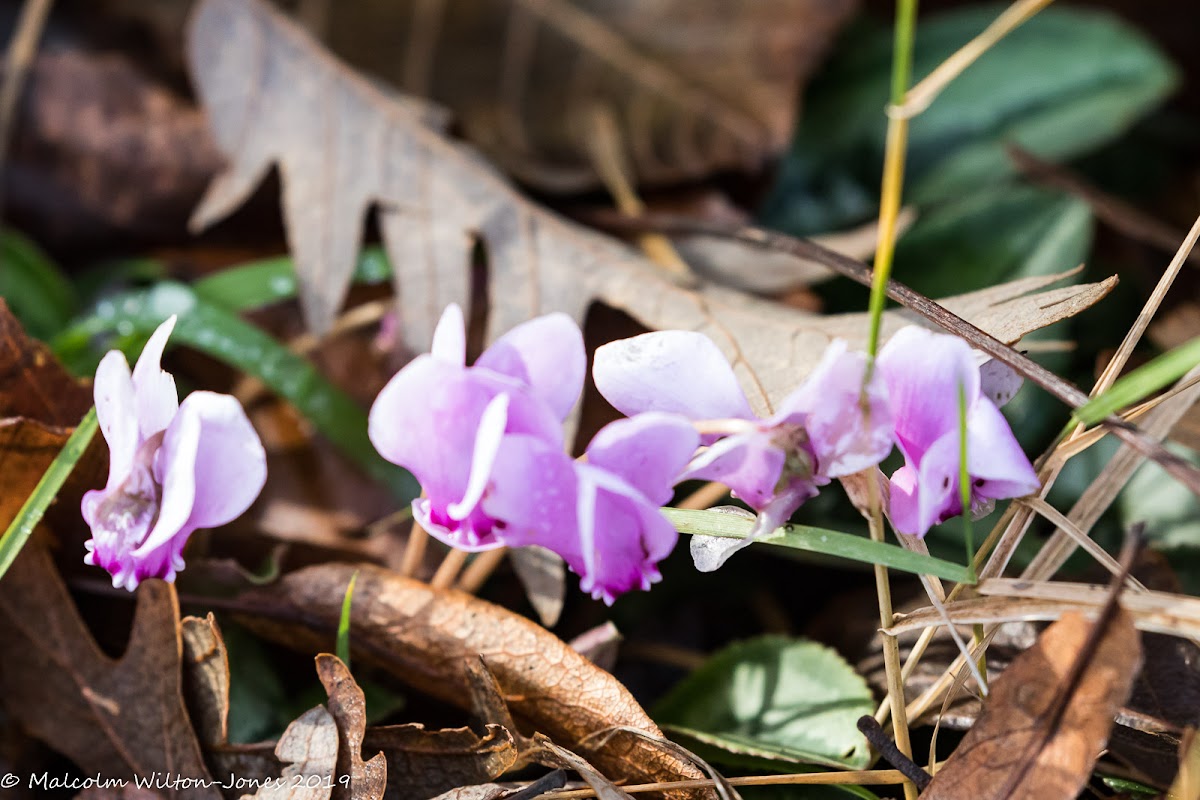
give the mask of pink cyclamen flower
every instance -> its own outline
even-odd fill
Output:
[[[465,359],[465,329],[461,309],[455,304],[446,309],[436,329],[430,354],[419,356],[398,372],[378,395],[369,416],[369,437],[382,456],[414,473],[425,494],[413,503],[414,518],[431,534],[453,547],[474,552],[503,546],[503,524],[481,504],[492,476],[500,444],[511,434],[529,435],[558,452],[563,448],[562,421],[570,412],[581,393],[587,358],[580,330],[566,314],[556,313],[519,325],[500,338],[469,368]]]
[[[963,512],[960,490],[959,386],[965,397],[967,441],[966,451],[972,513],[987,513],[996,500],[1019,497],[1035,492],[1040,485],[1035,472],[997,406],[988,396],[1001,396],[982,384],[980,370],[967,343],[959,338],[911,326],[900,330],[888,341],[878,357],[877,370],[885,382],[895,422],[895,438],[905,458],[905,465],[891,476],[889,515],[895,528],[902,533],[922,536],[934,525]]]
[[[204,391],[193,392],[180,405],[173,377],[160,368],[161,355],[177,318],[171,316],[150,337],[131,375],[126,358],[118,351],[110,351],[99,364],[93,385],[99,426],[110,449],[109,477],[105,489],[86,492],[81,511],[92,532],[84,562],[102,567],[112,575],[113,586],[134,590],[141,580],[154,577],[171,581],[184,566],[182,550],[193,530],[224,525],[242,514],[259,494],[267,476],[264,448],[239,403],[231,396]]]
[[[703,334],[681,331],[660,331],[612,343],[597,349],[592,376],[601,394],[623,414],[657,411],[676,413],[696,422],[706,431],[726,433],[692,461],[683,477],[719,481],[758,512],[758,520],[747,539],[692,549],[698,568],[707,571],[718,568],[730,555],[757,537],[775,529],[830,479],[856,473],[881,461],[892,448],[892,429],[885,388],[877,377],[866,387],[870,414],[865,416],[860,401],[866,367],[865,354],[848,352],[844,341],[833,341],[813,373],[781,403],[778,412],[764,419],[754,415],[729,363],[714,343]]]
[[[674,484],[699,445],[699,435],[687,420],[671,414],[649,413],[611,423],[595,435],[582,460],[576,461],[543,440],[527,435],[508,435],[499,447],[491,486],[483,502],[484,510],[505,523],[504,541],[511,546],[540,545],[558,553],[581,578],[581,589],[610,605],[619,594],[638,588],[645,590],[662,578],[656,565],[673,550],[679,534],[658,508],[671,500]]]

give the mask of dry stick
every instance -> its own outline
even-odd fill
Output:
[[[1033,183],[1059,189],[1084,201],[1098,218],[1116,231],[1134,240],[1171,252],[1175,251],[1184,236],[1182,232],[1146,214],[1133,205],[1096,187],[1066,168],[1041,159],[1026,150],[1010,144],[1006,150],[1017,166]],[[1200,253],[1192,252],[1187,257],[1192,263],[1200,265]]]
[[[14,126],[18,100],[36,53],[43,30],[54,0],[26,0],[5,57],[4,76],[0,91],[0,175],[2,173],[9,140]]]
[[[832,785],[847,784],[870,785],[894,785],[906,782],[908,778],[897,770],[865,770],[855,771],[731,777],[726,779],[731,786],[814,785]],[[715,782],[709,778],[622,786],[621,791],[632,793],[712,788]],[[595,791],[590,788],[548,793],[544,797],[548,800],[570,800],[595,797]]]
[[[501,547],[478,554],[464,570],[456,585],[457,590],[472,594],[478,591],[504,560],[508,553],[508,548]]]
[[[1066,380],[925,296],[893,280],[888,280],[887,295],[941,328],[962,338],[975,348],[1005,364],[1071,408],[1079,408],[1088,402],[1089,396]],[[647,226],[667,232],[721,236],[784,252],[821,263],[838,274],[867,286],[871,283],[871,268],[861,262],[828,250],[813,242],[773,231],[712,221],[702,221],[682,216],[650,214],[643,218],[626,218],[619,225],[633,231]],[[1200,471],[1185,460],[1165,449],[1131,424],[1114,414],[1102,421],[1117,437],[1144,456],[1152,459],[1192,492],[1200,496]]]

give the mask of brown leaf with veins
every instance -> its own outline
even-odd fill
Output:
[[[153,578],[140,584],[137,609],[127,649],[120,659],[111,659],[100,650],[80,617],[46,550],[35,541],[28,543],[0,584],[0,638],[6,645],[0,663],[0,702],[30,733],[76,763],[82,771],[127,778],[148,777],[155,773],[210,781],[181,694],[181,648],[178,605],[173,586]],[[163,792],[169,796],[191,800],[221,800],[215,787],[191,786]]]
[[[253,794],[244,795],[242,799],[253,798],[260,800],[329,800],[333,787],[337,785],[335,771],[339,750],[338,729],[333,717],[324,706],[316,706],[303,714],[289,725],[281,737],[274,751],[277,759],[287,765],[278,779],[265,783]]]
[[[517,753],[511,733],[499,725],[487,725],[482,736],[467,728],[427,730],[420,723],[369,728],[363,743],[368,749],[381,751],[386,758],[389,796],[433,797],[456,788],[493,781],[516,764]]]
[[[387,94],[334,60],[291,21],[259,0],[201,0],[196,7],[188,33],[190,70],[229,168],[212,184],[192,220],[201,229],[228,214],[248,197],[274,164],[282,175],[284,216],[306,318],[316,333],[327,331],[346,294],[367,209],[377,205],[384,242],[395,273],[401,330],[410,351],[427,352],[438,317],[449,302],[471,307],[470,257],[476,236],[484,243],[489,261],[487,341],[534,316],[561,310],[580,323],[596,301],[623,310],[649,328],[695,330],[708,334],[728,356],[759,410],[784,397],[814,366],[834,335],[861,347],[868,331],[866,315],[817,316],[713,285],[685,286],[622,243],[567,221],[525,200],[474,152],[439,135],[406,100]],[[966,319],[1007,342],[1086,308],[1112,289],[1109,282],[1055,290],[1028,299],[1020,296],[1046,284],[1033,279],[945,301],[948,308],[971,307]],[[885,316],[892,332],[908,318],[894,311]]]
[[[1128,696],[1141,661],[1141,645],[1130,614],[1118,609],[1105,630],[1076,687],[1063,686],[1095,625],[1080,614],[1069,612],[1043,632],[1034,646],[1017,657],[993,684],[980,717],[922,794],[923,800],[1008,800],[1059,800],[1076,797],[1085,785],[1107,741],[1116,714]],[[1051,731],[1052,710],[1064,691],[1071,691],[1059,723]],[[1007,785],[1017,773],[1023,775],[1006,795]]]
[[[363,737],[366,726],[366,711],[364,694],[343,662],[335,656],[327,653],[316,656],[317,673],[328,695],[328,707],[336,722],[341,743],[338,752],[337,775],[351,777],[349,787],[338,785],[334,787],[332,800],[381,800],[387,781],[387,766],[383,753],[378,753],[365,762],[362,758]]]
[[[353,570],[360,570],[351,615],[351,642],[354,659],[381,667],[410,685],[444,701],[470,709],[472,699],[467,659],[482,656],[498,683],[518,726],[548,734],[554,741],[578,751],[606,774],[639,783],[704,777],[696,767],[634,736],[619,735],[595,751],[578,745],[586,736],[616,725],[631,726],[661,737],[661,732],[624,686],[537,624],[510,611],[458,591],[438,590],[371,565],[326,564],[293,572],[274,586],[241,595],[239,620],[264,637],[292,647],[318,652],[329,649],[334,641],[344,590]]]
[[[622,145],[640,183],[691,181],[719,170],[756,170],[787,147],[793,129],[800,87],[857,4],[856,0],[736,0],[620,0],[446,0],[422,4],[342,3],[327,21],[331,48],[368,73],[384,76],[408,93],[430,97],[454,110],[467,138],[508,171],[548,192],[594,188],[598,180],[586,153],[592,107],[613,108]]]

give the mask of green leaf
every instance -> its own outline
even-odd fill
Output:
[[[817,553],[872,564],[879,564],[895,569],[915,574],[929,574],[960,583],[974,583],[969,570],[964,566],[940,559],[912,552],[896,545],[873,541],[864,537],[821,528],[798,525],[787,525],[761,538],[756,543]],[[690,510],[665,508],[661,510],[680,533],[739,538],[745,538],[753,525],[753,520],[715,511]]]
[[[15,231],[7,230],[0,232],[0,294],[28,333],[35,338],[47,340],[62,330],[76,311],[77,301],[74,290],[57,265],[34,243]]]
[[[1014,176],[1016,170],[1004,148],[1015,143],[1050,161],[1065,161],[1113,140],[1160,103],[1178,85],[1178,72],[1152,42],[1112,14],[1076,8],[1051,7],[1016,29],[955,79],[925,112],[910,121],[906,201],[924,205],[957,197]],[[842,42],[823,75],[807,92],[805,118],[764,213],[768,224],[801,233],[840,228],[864,219],[875,207],[882,160],[892,49],[890,29],[857,27]],[[1007,6],[988,4],[934,15],[918,23],[913,74],[923,77],[987,26]]]
[[[0,579],[5,574],[52,502],[90,443],[99,425],[94,407],[85,415],[41,478],[28,498],[19,510],[0,541]]]
[[[324,435],[371,476],[390,488],[400,499],[413,499],[419,490],[410,474],[379,457],[367,435],[367,414],[352,398],[325,379],[311,363],[229,311],[201,298],[187,285],[165,281],[148,290],[132,292],[100,303],[93,314],[53,341],[56,353],[70,350],[94,336],[117,331],[124,336],[148,335],[173,313],[179,317],[171,342],[188,345],[262,381],[290,403]]]
[[[923,214],[897,246],[895,275],[922,293],[953,295],[1023,277],[1061,272],[1083,262],[1090,248],[1094,225],[1087,203],[1060,193],[1027,186],[1014,185],[990,188],[970,194],[953,203],[942,204]]]
[[[653,717],[666,728],[729,754],[794,764],[813,764],[854,769],[866,768],[870,757],[868,743],[855,726],[859,717],[874,712],[874,701],[867,683],[834,650],[814,642],[777,636],[767,636],[735,644],[722,650],[677,685],[654,709]]]
[[[293,261],[288,255],[250,263],[225,270],[193,283],[193,289],[198,297],[235,312],[251,310],[295,298],[298,290]],[[354,275],[355,282],[372,284],[385,282],[391,278],[391,268],[386,255],[380,247],[368,247],[360,253]]]

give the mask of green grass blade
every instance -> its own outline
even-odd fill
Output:
[[[851,560],[873,565],[877,564],[915,574],[929,574],[960,583],[974,583],[974,579],[966,567],[941,559],[908,551],[898,546],[832,530],[796,525],[787,525],[760,539],[756,543],[785,547]],[[680,533],[740,538],[745,538],[753,524],[753,520],[719,512],[663,508],[663,512]]]
[[[1137,403],[1181,377],[1200,362],[1200,336],[1135,369],[1120,378],[1106,391],[1074,411],[1072,420],[1088,425],[1096,424],[1113,413]]]
[[[0,540],[0,579],[5,574],[52,502],[90,443],[98,427],[96,412],[94,406],[83,418],[39,481]]]
[[[350,632],[352,600],[359,572],[356,570],[352,575],[344,595],[337,632],[335,652],[337,656],[345,665],[348,671],[350,667]]]
[[[367,414],[352,398],[325,379],[313,365],[231,311],[199,297],[193,289],[181,283],[163,282],[150,289],[132,292],[100,304],[93,315],[86,318],[54,342],[55,351],[102,333],[118,332],[123,336],[148,335],[173,313],[179,317],[171,342],[192,347],[258,379],[292,404],[320,432],[375,479],[388,486],[397,497],[408,502],[420,491],[409,473],[387,462],[376,452],[367,435]]]

